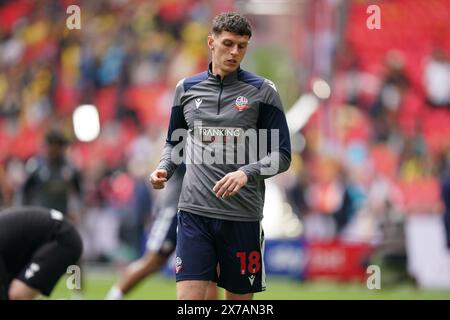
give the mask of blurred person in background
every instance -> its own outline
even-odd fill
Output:
[[[379,230],[381,236],[380,241],[376,247],[375,253],[372,257],[374,263],[379,264],[383,271],[383,284],[388,285],[398,284],[411,279],[408,273],[407,266],[408,262],[407,260],[406,235],[406,217],[404,212],[398,211],[396,207],[388,201],[383,211],[377,219],[377,227]]]
[[[383,284],[388,285],[397,284],[402,281],[408,280],[407,265],[407,258],[405,228],[406,219],[405,212],[405,206],[402,191],[398,186],[395,179],[396,177],[400,158],[397,152],[385,144],[372,145],[370,152],[373,172],[367,194],[367,200],[363,208],[364,214],[370,215],[373,223],[372,228],[373,228],[371,240],[375,245],[375,252],[371,258],[374,264],[378,264],[384,271]]]
[[[346,44],[338,48],[336,55],[336,73],[333,82],[333,94],[345,104],[353,105],[362,110],[367,112],[373,102],[374,97],[378,94],[379,80],[377,77],[368,72],[364,71],[361,67],[361,63],[358,56],[350,44]]]
[[[308,184],[308,180],[307,173],[300,171],[295,174],[295,179],[292,184],[287,187],[286,194],[287,198],[292,208],[294,213],[297,215],[300,220],[303,220],[305,215],[308,213],[308,206],[306,200],[306,192]]]
[[[305,236],[307,239],[324,240],[330,240],[337,236],[338,228],[341,228],[340,224],[344,223],[342,216],[345,213],[338,211],[344,208],[345,192],[345,187],[339,173],[339,163],[337,159],[333,157],[324,155],[320,155],[312,159],[308,165],[308,169],[311,174],[311,179],[306,190],[306,203],[309,210],[304,219],[305,227]]]
[[[105,262],[109,262],[113,259],[115,254],[119,252],[120,244],[119,234],[120,222],[120,218],[113,208],[109,206],[105,196],[102,192],[102,188],[108,183],[98,179],[90,181],[88,173],[85,202],[86,207],[86,211],[83,218],[83,222],[79,228],[85,247],[83,256],[86,261]],[[105,180],[108,178],[102,178]]]
[[[240,64],[246,53],[252,32],[250,24],[246,18],[236,13],[222,13],[214,18],[212,32],[208,37],[208,45],[213,59],[207,71],[182,80],[177,85],[166,142],[161,161],[156,170],[151,175],[150,180],[154,189],[162,189],[180,163],[171,154],[180,141],[172,135],[178,128],[187,133],[185,150],[195,149],[193,153],[215,150],[225,147],[230,149],[225,141],[226,136],[202,131],[198,124],[215,127],[219,130],[236,130],[242,134],[248,129],[260,129],[275,130],[279,133],[275,147],[268,142],[267,154],[250,163],[247,158],[250,153],[244,139],[243,144],[247,156],[244,164],[223,164],[198,162],[194,155],[186,155],[187,167],[179,204],[176,257],[177,298],[181,300],[202,299],[206,298],[208,284],[218,279],[218,286],[225,288],[225,299],[252,299],[254,293],[266,290],[263,255],[264,236],[261,224],[265,189],[264,180],[289,169],[291,159],[290,137],[281,100],[274,84],[268,80],[241,69]],[[232,146],[233,156],[238,151]],[[263,171],[274,166],[276,170]]]
[[[69,143],[65,135],[59,129],[50,129],[46,134],[45,138],[46,148],[46,156],[30,158],[26,165],[26,178],[19,195],[19,205],[34,206],[39,206],[57,210],[64,213],[67,219],[77,227],[81,222],[81,218],[84,210],[83,201],[81,173],[70,163],[66,156],[66,149]],[[81,298],[81,290],[77,290],[73,291],[75,300]]]
[[[163,192],[158,194],[155,206],[155,211],[156,217],[149,234],[149,238],[147,242],[147,250],[143,257],[129,265],[123,273],[118,281],[109,291],[105,299],[110,300],[120,300],[147,277],[159,271],[164,267],[171,255],[175,250],[176,245],[177,213],[178,203],[185,171],[185,165],[181,165],[175,172]],[[212,282],[208,288],[207,299],[212,300],[217,299],[217,290],[216,283]]]
[[[61,131],[52,129],[48,131],[45,138],[46,144],[46,156],[33,158],[28,161],[26,166],[27,176],[20,192],[19,199],[20,205],[30,205],[46,207],[58,210],[65,213],[72,222],[77,223],[80,218],[82,207],[82,190],[81,173],[70,163],[66,157],[66,148],[69,142]]]
[[[333,212],[333,216],[335,220],[336,226],[337,235],[340,236],[344,233],[346,228],[348,227],[350,223],[355,217],[361,208],[365,200],[365,194],[364,190],[359,181],[350,177],[351,175],[348,171],[348,169],[341,168],[342,173],[340,176],[344,188],[343,192],[341,204],[338,209]]]
[[[400,109],[404,101],[405,94],[411,84],[405,70],[405,64],[403,55],[399,52],[395,51],[389,51],[385,58],[385,74],[381,84],[381,88],[373,106],[371,112],[373,121],[375,140],[381,142],[385,142],[396,145],[399,133],[397,126],[399,118]]]
[[[66,273],[69,266],[76,264],[82,253],[83,245],[79,234],[70,222],[64,218],[64,214],[56,210],[39,207],[15,207],[0,211],[0,300],[31,300],[42,294],[48,297],[62,275]]]
[[[19,159],[14,157],[8,157],[2,162],[0,162],[0,207],[10,207],[14,205],[14,200],[15,192],[23,183],[25,176],[25,171],[23,162]]]

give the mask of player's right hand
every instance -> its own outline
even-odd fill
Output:
[[[167,171],[163,169],[157,169],[151,174],[149,179],[154,189],[161,189],[165,187],[165,183],[167,180]]]

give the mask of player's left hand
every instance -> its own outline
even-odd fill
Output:
[[[226,175],[220,180],[214,186],[213,190],[218,198],[224,198],[232,196],[236,194],[241,188],[247,184],[248,178],[246,174],[242,170],[237,170]]]

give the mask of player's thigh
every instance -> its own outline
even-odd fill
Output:
[[[219,289],[217,286],[217,279],[216,281],[212,281],[208,284],[207,291],[205,298],[207,300],[218,300],[219,298]]]
[[[217,275],[216,267],[217,265],[217,257],[215,248],[214,237],[211,233],[209,227],[209,219],[203,217],[185,212],[180,211],[178,215],[177,241],[175,266],[176,276],[176,281],[196,280],[207,281],[212,281],[216,279]]]
[[[233,293],[227,290],[225,290],[225,299],[228,300],[252,300],[254,295],[253,293],[239,294]]]
[[[177,300],[204,300],[206,297],[209,281],[197,280],[186,280],[177,282]]]
[[[238,295],[255,293],[256,292],[264,291],[266,286],[263,258],[264,242],[264,234],[260,222],[244,222],[227,221],[223,222],[219,233],[223,239],[218,241],[218,255],[220,270],[218,285],[227,290],[230,294],[233,293]]]

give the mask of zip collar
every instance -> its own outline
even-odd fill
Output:
[[[212,71],[212,62],[209,63],[208,72],[208,77],[220,83],[225,84],[233,83],[237,81],[238,81],[238,75],[241,70],[240,66],[233,72],[225,76],[221,82],[221,78],[219,75],[215,75]]]

